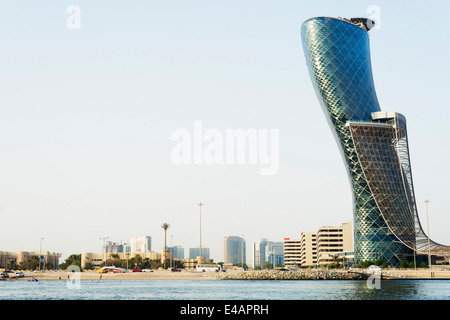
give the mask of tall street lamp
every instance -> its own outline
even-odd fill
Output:
[[[198,203],[200,214],[200,248],[199,246],[200,250],[200,257],[202,257],[202,244],[201,229],[201,208],[203,205],[203,203],[201,202]]]
[[[129,261],[129,257],[130,253],[128,252],[126,252],[127,260],[127,270],[129,269],[129,265],[128,267]]]
[[[173,235],[171,235],[171,248],[170,253],[171,251],[170,260],[170,268],[172,268],[172,264],[173,250],[174,252],[173,247]]]
[[[242,269],[245,270],[244,267],[244,255],[245,257],[244,252],[245,248],[244,243],[244,234],[242,234],[242,260],[241,258],[242,262]]]
[[[106,267],[106,257],[107,259],[106,245],[107,239],[110,237],[106,237],[104,238],[100,238],[100,240],[103,240],[102,255],[102,260],[104,260],[105,264]],[[106,254],[103,254],[104,253]]]
[[[431,271],[431,262],[430,245],[430,236],[429,227],[428,210],[428,205],[429,201],[427,198],[425,201],[426,206],[427,224],[428,242],[428,259],[430,271]]]
[[[42,240],[45,238],[41,238],[40,241],[40,245],[39,260],[39,271],[41,271],[41,261],[42,255],[41,257],[42,251]]]

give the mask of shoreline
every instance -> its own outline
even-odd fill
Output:
[[[211,273],[192,272],[188,271],[182,272],[160,271],[150,272],[111,273],[105,273],[105,274],[92,271],[85,271],[77,273],[76,274],[79,280],[165,280],[204,279],[202,280],[211,279],[215,279],[218,278]],[[75,273],[73,272],[47,272],[43,273],[25,272],[25,276],[17,279],[8,279],[4,281],[27,281],[34,278],[39,281],[58,280],[66,280],[70,277],[74,277]]]
[[[208,272],[186,271],[177,272],[167,271],[141,272],[117,273],[99,273],[96,271],[84,271],[79,273],[63,272],[47,272],[43,273],[35,272],[26,272],[24,277],[16,279],[6,279],[2,281],[27,281],[34,278],[39,281],[56,280],[67,280],[70,276],[73,280],[75,275],[80,280],[362,280],[367,279],[368,275],[355,274],[346,270],[314,270],[303,269],[295,271],[280,271],[276,270],[248,271]],[[382,278],[394,280],[408,280],[412,279],[423,280],[450,280],[450,271],[408,270],[387,270],[382,272]]]

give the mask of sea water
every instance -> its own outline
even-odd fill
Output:
[[[76,283],[66,280],[49,280],[34,282],[18,280],[0,281],[0,300],[448,300],[450,296],[450,280],[381,280],[378,286],[372,286],[363,280],[81,280]]]

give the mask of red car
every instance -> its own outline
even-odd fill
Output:
[[[140,269],[133,269],[132,272],[142,272],[142,270]]]
[[[171,271],[174,272],[181,272],[181,270],[177,268],[172,268]]]

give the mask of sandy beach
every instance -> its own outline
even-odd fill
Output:
[[[143,272],[115,273],[110,273],[102,274],[95,271],[87,271],[76,274],[79,275],[81,280],[168,280],[191,279],[217,279],[219,275],[215,273],[207,273],[187,271],[177,272],[165,271]],[[38,280],[67,280],[69,275],[75,275],[75,273],[59,272],[47,272],[43,273],[35,272],[25,272],[25,277],[16,280],[28,280],[35,278]],[[12,279],[7,281],[13,281]]]

